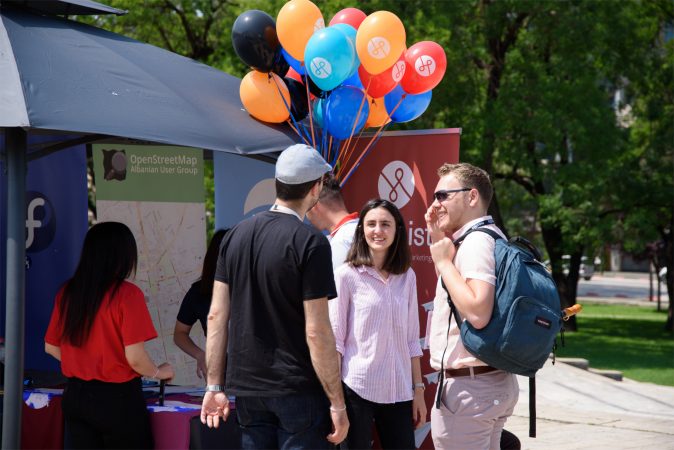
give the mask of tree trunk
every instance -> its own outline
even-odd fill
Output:
[[[666,284],[667,286],[669,302],[667,320],[665,326],[665,330],[674,333],[674,253],[674,210],[673,210],[670,217],[670,224],[668,232],[663,233],[663,238],[665,242],[665,256],[664,261],[667,268]]]
[[[573,305],[576,301],[578,274],[578,270],[575,271],[575,275],[571,276],[566,276],[563,272],[562,261],[562,245],[563,241],[561,229],[555,226],[548,226],[542,225],[541,230],[545,246],[549,256],[552,269],[552,276],[557,286],[560,297],[561,308],[565,308]],[[574,315],[565,324],[565,329],[569,331],[577,331],[577,322]],[[571,275],[573,271],[569,270],[569,274]]]

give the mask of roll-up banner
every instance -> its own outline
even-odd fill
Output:
[[[176,372],[173,384],[199,385],[205,382],[196,377],[196,361],[178,348],[173,341],[173,333],[180,304],[191,284],[199,279],[206,247],[206,235],[203,172],[203,150],[180,147],[101,144],[92,146],[96,187],[97,222],[114,221],[125,223],[132,231],[137,242],[139,262],[134,282],[143,290],[159,338],[146,343],[146,349],[155,363],[170,361]],[[192,329],[190,335],[197,345],[205,348],[205,336],[198,322]]]

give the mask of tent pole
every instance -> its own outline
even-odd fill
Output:
[[[5,128],[7,167],[7,207],[6,290],[5,360],[4,399],[3,407],[2,449],[20,449],[21,423],[23,395],[24,340],[25,318],[25,212],[27,158],[27,132],[21,128]]]

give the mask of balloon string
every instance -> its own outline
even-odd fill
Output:
[[[367,94],[365,92],[370,88],[371,78],[369,79],[367,87],[363,93],[364,94],[355,119],[353,123],[353,126],[346,145],[345,148],[345,153],[349,151],[349,147],[359,119],[365,102],[367,98]],[[356,141],[354,141],[354,149],[355,147]]]
[[[307,145],[309,145],[308,141],[306,139],[293,125],[289,119],[285,121],[298,135],[305,143]]]
[[[315,142],[314,123],[313,119],[312,108],[310,107],[310,103],[309,78],[308,73],[305,72],[304,76],[305,80],[305,86],[307,95],[309,118],[311,133],[312,146],[315,148]],[[306,65],[305,68],[306,71]]]
[[[372,147],[373,143],[378,137],[382,133],[383,128],[387,126],[392,115],[398,108],[401,104],[406,95],[405,93],[400,99],[396,105],[387,116],[383,123],[375,133],[365,148],[361,153],[354,164],[352,169],[348,173],[341,185],[349,178],[365,154]],[[347,159],[343,161],[343,164],[340,168],[340,175],[346,166],[346,162],[350,159],[351,155],[350,153]]]
[[[347,174],[344,178],[344,180],[340,183],[340,187],[343,187],[348,180],[352,175],[354,171],[358,168],[362,160],[371,150],[375,146],[379,139],[383,136],[383,132],[379,132],[377,136],[373,138],[363,152],[354,163],[353,167]],[[382,128],[386,128],[390,123],[385,124]]]
[[[282,99],[287,110],[288,110],[290,119],[291,119],[295,126],[293,128],[297,134],[304,139],[298,130],[302,130],[301,129],[294,117],[292,113],[291,107],[285,99],[281,91],[276,78],[269,73],[268,75],[268,79],[273,79],[274,83],[277,88],[278,92]],[[307,142],[306,140],[305,138],[305,142]]]
[[[362,136],[365,130],[364,126],[360,131],[357,138],[354,141],[354,143],[350,150],[345,152],[347,156],[346,160],[350,159],[353,152],[357,146],[358,142],[360,142]],[[372,103],[374,104],[375,100],[376,99],[372,99]]]

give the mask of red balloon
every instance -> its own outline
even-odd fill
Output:
[[[334,17],[330,20],[329,26],[336,24],[342,23],[350,25],[356,29],[358,29],[363,20],[367,17],[365,13],[360,10],[356,8],[346,8],[336,13]]]
[[[292,78],[293,79],[301,83],[305,83],[304,82],[301,75],[291,67],[290,67],[286,75],[286,77]]]
[[[392,91],[402,79],[407,69],[404,58],[405,52],[403,53],[395,64],[381,73],[376,75],[372,75],[365,70],[362,65],[358,68],[359,77],[368,95],[373,98],[380,98]]]
[[[408,49],[404,55],[407,66],[404,76],[400,84],[404,91],[410,94],[420,94],[432,90],[442,79],[445,73],[447,64],[444,49],[436,43],[431,41],[423,41],[415,44]]]

